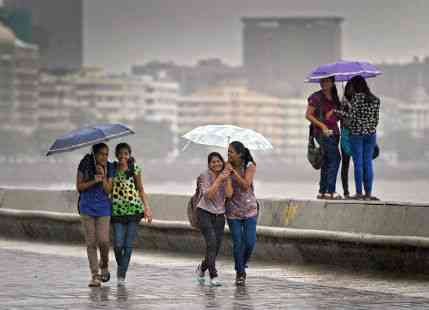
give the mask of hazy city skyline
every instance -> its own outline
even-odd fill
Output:
[[[373,62],[403,62],[411,60],[414,55],[422,57],[428,54],[429,42],[426,38],[429,27],[426,13],[429,9],[429,2],[422,0],[408,2],[397,0],[363,0],[358,2],[335,0],[316,2],[308,0],[269,0],[262,2],[255,0],[219,0],[214,3],[206,0],[184,0],[180,1],[164,0],[151,1],[133,0],[114,1],[110,0],[91,0],[84,3],[84,20],[85,64],[105,67],[109,71],[129,71],[130,65],[142,63],[153,60],[172,61],[182,64],[192,64],[202,58],[218,57],[233,65],[240,65],[242,60],[242,26],[240,18],[244,16],[286,16],[305,15],[340,16],[346,18],[343,27],[343,58],[366,59]]]

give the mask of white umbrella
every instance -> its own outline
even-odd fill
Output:
[[[223,147],[228,147],[229,143],[233,141],[241,141],[249,150],[269,150],[273,149],[272,144],[261,134],[251,129],[243,128],[231,125],[207,125],[198,127],[182,136],[190,142],[187,145],[191,142],[211,146]]]

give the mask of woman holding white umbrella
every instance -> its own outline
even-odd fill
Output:
[[[254,192],[253,180],[256,172],[256,164],[249,150],[241,142],[235,141],[229,145],[228,152],[228,162],[227,167],[232,171],[232,183],[233,193],[231,198],[227,201],[226,210],[227,219],[233,243],[233,252],[235,264],[236,276],[236,285],[245,285],[246,273],[245,269],[254,249],[256,241],[256,227],[258,211],[256,198]]]
[[[236,275],[236,285],[244,285],[246,277],[245,267],[252,254],[256,241],[256,226],[258,211],[258,206],[254,191],[253,181],[256,171],[256,164],[249,150],[269,151],[273,149],[272,144],[261,134],[251,129],[243,128],[231,125],[208,125],[195,128],[183,136],[187,140],[200,144],[223,147],[228,146],[228,162],[225,169],[231,173],[232,197],[226,201],[226,215],[233,242],[233,247]],[[242,143],[246,143],[246,148]]]

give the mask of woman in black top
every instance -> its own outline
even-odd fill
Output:
[[[372,94],[364,78],[360,76],[355,76],[350,80],[353,90],[353,95],[351,101],[351,108],[349,112],[342,111],[338,112],[349,121],[350,134],[350,143],[354,165],[356,192],[355,199],[378,200],[372,195],[373,175],[373,167],[372,163],[376,142],[376,128],[378,124],[379,118],[380,100],[376,96]],[[362,183],[366,194],[363,196]]]

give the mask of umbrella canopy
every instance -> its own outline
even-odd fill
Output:
[[[135,133],[132,130],[126,126],[122,124],[100,124],[94,126],[84,127],[70,132],[63,136],[58,138],[50,148],[46,155],[48,156],[52,154],[61,153],[70,151],[112,139],[121,137]]]
[[[356,75],[360,75],[365,78],[369,78],[377,76],[383,73],[377,68],[377,67],[367,62],[355,61],[341,61],[334,63],[321,65],[311,72],[307,77],[305,81],[308,82],[320,82],[321,79],[329,77],[334,76],[336,81],[347,81]]]
[[[242,128],[231,125],[207,125],[205,126],[197,127],[184,135],[183,138],[198,144],[221,147],[228,147],[229,143],[233,141],[241,141],[245,146],[251,150],[269,150],[273,149],[272,144],[261,134],[251,129]]]

